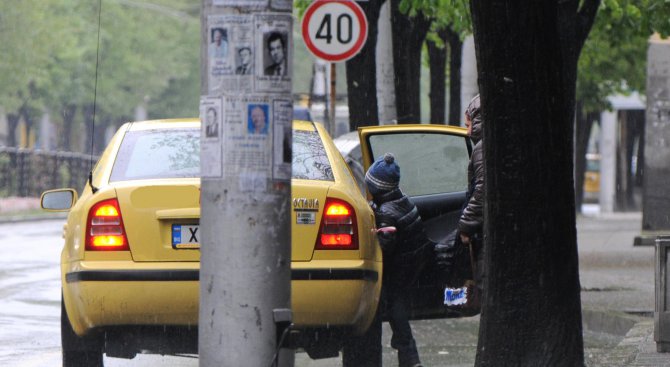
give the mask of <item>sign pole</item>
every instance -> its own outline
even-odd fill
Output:
[[[292,99],[291,94],[293,66],[292,0],[201,0],[201,88],[200,115],[202,123],[201,140],[201,241],[199,327],[199,365],[204,367],[223,366],[294,366],[294,351],[280,348],[279,344],[291,324],[290,297],[291,274],[290,201],[291,157],[283,151],[292,142]]]

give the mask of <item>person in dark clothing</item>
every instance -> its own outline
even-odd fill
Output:
[[[407,196],[399,189],[400,170],[393,154],[387,153],[382,157],[377,159],[367,172],[365,178],[366,185],[373,198],[371,205],[374,211],[379,240],[383,255],[383,273],[382,298],[385,304],[393,334],[390,345],[398,351],[399,367],[420,367],[421,363],[409,321],[410,309],[409,288],[416,280],[425,261],[424,256],[431,244],[427,236],[417,208]],[[372,327],[381,328],[381,321],[377,320]],[[383,231],[391,227],[395,227],[395,231]],[[379,342],[381,344],[381,332],[378,332]]]
[[[484,191],[484,163],[482,135],[483,121],[480,109],[480,97],[478,93],[470,102],[465,112],[466,126],[468,130],[468,134],[474,145],[468,168],[468,184],[467,201],[457,225],[461,242],[465,245],[470,245],[476,258],[475,280],[479,289],[481,290],[483,273],[483,255],[482,255]]]

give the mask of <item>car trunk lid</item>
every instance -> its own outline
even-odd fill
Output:
[[[140,187],[135,186],[117,187],[117,195],[123,219],[126,224],[126,232],[132,256],[135,261],[199,261],[200,256],[199,245],[199,220],[200,216],[199,187],[196,180],[191,179],[186,182],[180,183],[159,184],[144,185]]]

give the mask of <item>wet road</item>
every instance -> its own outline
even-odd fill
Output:
[[[0,224],[0,366],[23,367],[61,366],[60,333],[60,295],[59,260],[62,243],[62,220],[49,220],[45,221]],[[437,320],[414,322],[414,331],[422,359],[427,366],[473,366],[478,318],[458,320]],[[141,355],[131,360],[105,357],[105,367],[129,366],[138,367],[193,367],[198,366],[198,359],[185,357],[167,357],[152,355]],[[313,361],[304,353],[297,353],[295,367],[328,367],[341,365],[339,357]],[[390,366],[397,365],[395,353],[390,347],[390,328],[384,324],[384,364]]]

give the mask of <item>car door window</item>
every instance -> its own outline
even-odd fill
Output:
[[[422,133],[401,133],[372,135],[369,140],[373,155],[375,159],[389,152],[393,153],[401,169],[400,188],[410,196],[417,196],[441,193],[461,192],[467,190],[467,167],[469,160],[469,155],[466,140],[461,136],[438,133],[420,132]]]

